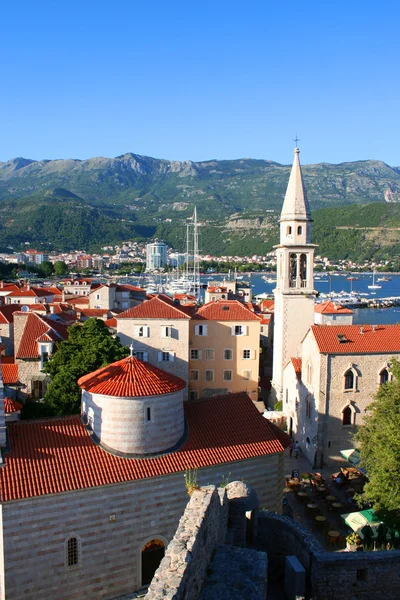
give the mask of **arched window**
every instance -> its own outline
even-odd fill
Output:
[[[287,235],[291,235],[292,233],[292,228],[293,227],[289,226],[287,228]]]
[[[295,287],[296,285],[297,269],[297,258],[296,254],[292,253],[291,255],[290,253],[289,264],[289,275],[290,287]]]
[[[69,537],[66,542],[66,566],[70,569],[79,566],[80,560],[80,542],[79,538],[74,536],[75,537]]]
[[[312,408],[311,403],[310,396],[308,393],[306,400],[306,416],[309,420],[311,417],[311,412]]]
[[[297,231],[298,235],[302,235],[302,226],[298,226]]]
[[[312,380],[312,367],[311,362],[308,362],[307,365],[307,383],[310,384]]]
[[[301,254],[300,257],[300,275],[302,282],[302,286],[304,281],[305,283],[307,279],[307,258],[306,254]]]
[[[345,374],[344,390],[353,390],[355,381],[354,373],[352,369],[349,369]]]
[[[349,405],[345,407],[342,412],[342,425],[351,425],[352,423],[352,411],[350,406]]]
[[[388,383],[389,379],[389,372],[387,368],[385,368],[380,372],[379,377],[379,384],[382,385]]]

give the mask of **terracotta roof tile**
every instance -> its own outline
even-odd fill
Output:
[[[144,302],[116,316],[117,319],[127,319],[131,318],[144,319],[186,319],[190,318],[187,308],[179,305],[175,305],[171,298],[162,294],[159,294]]]
[[[259,412],[245,393],[240,393],[183,403],[188,424],[189,438],[180,449],[172,453],[151,458],[136,459],[123,458],[110,454],[95,444],[77,416],[8,423],[11,452],[5,453],[5,466],[0,471],[0,484],[1,498],[4,502],[18,499],[143,479],[185,471],[189,468],[199,468],[238,461],[282,452],[287,443],[285,438]]]
[[[117,327],[117,319],[114,317],[111,318],[105,321],[105,325],[110,328],[116,329]]]
[[[8,324],[13,323],[13,316],[14,312],[22,310],[21,309],[21,305],[16,304],[12,304],[10,305],[6,305],[0,306],[0,324]]]
[[[15,359],[14,356],[1,356],[1,363],[4,364],[13,364],[15,363]]]
[[[272,299],[266,299],[262,301],[260,305],[263,312],[271,313],[274,312],[274,300]]]
[[[23,406],[22,404],[16,401],[9,397],[5,397],[4,400],[4,410],[6,414],[9,414],[22,410]]]
[[[44,288],[34,287],[29,288],[24,287],[16,291],[14,291],[7,296],[7,298],[18,297],[43,297],[55,294]]]
[[[369,325],[315,325],[311,328],[321,353],[334,354],[395,353],[400,353],[400,325],[379,325],[375,326]]]
[[[52,319],[40,316],[33,312],[28,313],[19,313],[22,314],[27,315],[23,332],[16,356],[18,358],[38,358],[39,356],[38,340],[45,334],[49,335],[51,340],[55,341],[59,339],[66,339],[67,335],[67,331],[65,326]]]
[[[292,363],[297,377],[300,381],[301,380],[302,366],[302,359],[297,357],[292,357],[291,360]]]
[[[314,312],[322,314],[353,314],[353,311],[341,305],[342,304],[335,303],[331,301],[328,301],[323,303],[317,304],[315,306]]]
[[[210,293],[227,293],[227,287],[219,286],[213,286],[211,287],[207,287],[207,292]]]
[[[237,300],[217,300],[208,303],[198,309],[193,318],[196,319],[200,319],[222,321],[259,321],[259,317],[251,310],[250,310],[240,302]]]
[[[78,381],[78,385],[87,391],[94,393],[120,397],[137,397],[168,394],[176,392],[184,388],[186,384],[184,380],[176,376],[166,372],[146,362],[141,361],[134,357],[127,357],[82,377]]]
[[[12,385],[18,383],[18,364],[1,364],[1,370],[3,383],[6,385]]]

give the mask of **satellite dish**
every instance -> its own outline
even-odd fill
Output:
[[[21,312],[29,312],[30,310],[29,306],[23,305],[21,308]]]

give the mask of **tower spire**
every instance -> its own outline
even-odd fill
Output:
[[[304,185],[299,157],[300,150],[297,146],[294,150],[294,158],[290,176],[282,209],[280,221],[292,221],[294,220],[311,221],[311,213]]]

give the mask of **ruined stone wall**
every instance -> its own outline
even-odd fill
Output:
[[[166,553],[155,575],[146,595],[145,600],[154,600],[158,598],[168,598],[176,600],[198,600],[207,573],[207,569],[217,545],[223,544],[225,540],[228,518],[228,503],[225,489],[208,486],[194,492],[181,519],[177,530],[173,539],[168,546]]]
[[[289,518],[264,511],[260,513],[258,528],[259,536],[258,549],[267,552],[269,562],[273,562],[283,568],[286,556],[295,554],[307,571],[307,592],[306,597],[315,600],[375,600],[378,596],[387,600],[398,600],[400,584],[400,551],[372,552],[326,552],[310,532]]]

